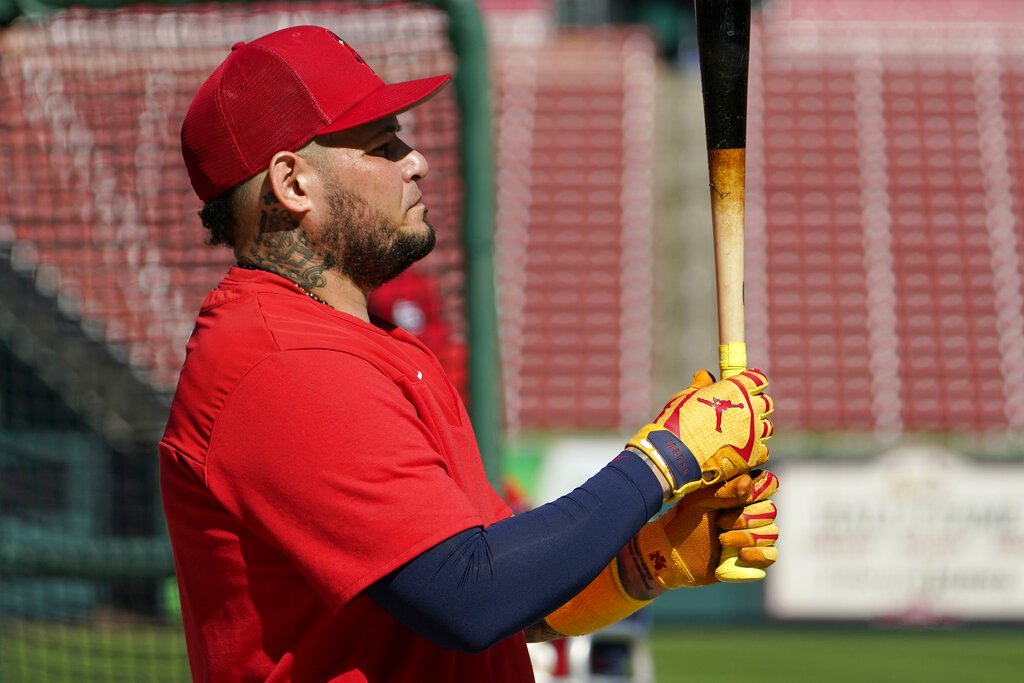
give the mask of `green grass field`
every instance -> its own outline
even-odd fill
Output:
[[[159,626],[147,624],[119,624],[79,625],[9,620],[4,622],[0,646],[0,683],[98,683],[102,682],[185,683],[191,680],[187,660],[184,638],[179,626]]]
[[[729,681],[749,681],[759,683],[1006,683],[1024,680],[1024,628],[925,630],[766,626],[762,628],[656,628],[651,641],[658,683],[725,683]]]
[[[659,683],[726,683],[730,681],[749,681],[753,683],[1005,683],[1021,680],[1024,669],[1024,629],[878,630],[863,628],[792,628],[775,626],[734,628],[718,626],[705,628],[687,627],[656,628],[650,641]],[[0,643],[0,682],[11,683],[181,682],[189,680],[183,637],[177,627],[144,625],[95,626],[90,627],[6,621]]]

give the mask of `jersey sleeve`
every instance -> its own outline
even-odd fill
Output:
[[[218,419],[207,458],[207,484],[213,494],[250,531],[285,555],[336,610],[361,590],[425,550],[463,530],[484,524],[480,514],[449,472],[453,457],[476,457],[480,455],[443,453],[402,389],[366,360],[335,350],[294,350],[276,353],[254,368],[232,393]]]

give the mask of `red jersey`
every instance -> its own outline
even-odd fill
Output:
[[[416,635],[362,593],[364,588],[436,544],[467,528],[490,525],[511,513],[487,481],[465,408],[431,352],[403,329],[369,324],[311,299],[288,280],[266,272],[233,268],[204,302],[191,338],[160,452],[163,503],[175,559],[192,674],[196,681],[371,681],[417,681],[513,682],[534,681],[522,633],[474,656],[450,651]]]

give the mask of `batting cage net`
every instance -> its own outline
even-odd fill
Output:
[[[399,2],[318,2],[92,10],[74,9],[40,20],[21,19],[0,30],[0,367],[0,488],[0,681],[182,681],[189,677],[169,549],[165,544],[159,502],[155,450],[191,326],[203,297],[222,277],[232,260],[229,249],[208,247],[180,153],[179,126],[193,95],[235,42],[252,39],[288,25],[322,24],[350,42],[386,81],[405,80],[455,71],[448,16],[434,6]],[[464,281],[460,243],[462,195],[459,149],[461,124],[453,87],[401,118],[405,138],[428,158],[432,173],[421,183],[438,236],[436,252],[377,294],[375,310],[418,333],[438,354],[458,387],[464,388]]]

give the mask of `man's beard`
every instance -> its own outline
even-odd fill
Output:
[[[392,220],[384,216],[364,200],[341,189],[332,188],[328,197],[331,209],[330,221],[314,236],[307,234],[309,246],[323,258],[325,267],[339,272],[365,291],[374,289],[395,277],[411,265],[431,252],[437,238],[432,226],[423,219],[428,228],[427,232],[413,233],[404,230]]]

